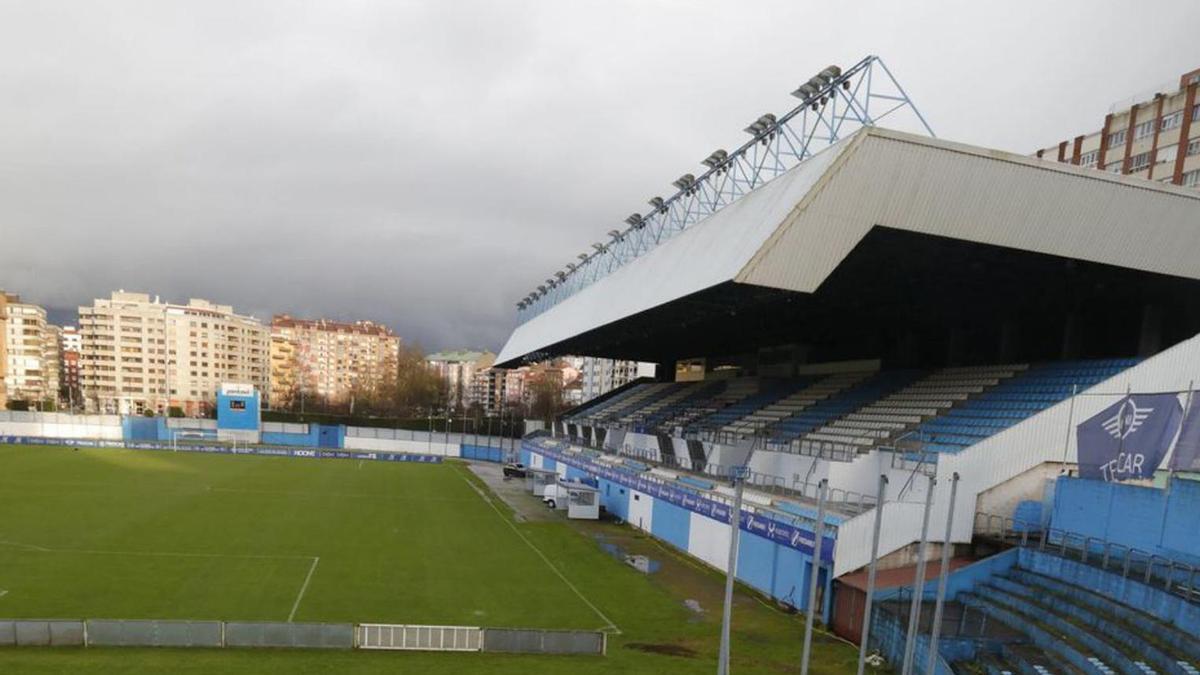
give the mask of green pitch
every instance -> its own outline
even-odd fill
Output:
[[[663,549],[657,552],[671,563],[657,575],[643,576],[607,554],[576,526],[565,522],[522,523],[461,464],[422,465],[365,461],[220,456],[163,452],[0,446],[0,618],[140,618],[407,623],[614,630],[607,658],[266,650],[0,649],[0,672],[353,672],[490,673],[711,672],[715,663],[720,578]],[[798,661],[798,622],[744,596],[735,613],[741,672],[784,672]],[[843,672],[854,664],[852,649],[823,643],[815,672]],[[702,616],[687,610],[680,593],[713,607]],[[604,532],[629,533],[628,529],[609,525]]]

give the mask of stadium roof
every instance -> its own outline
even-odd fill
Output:
[[[880,308],[855,308],[862,295],[873,292],[882,299],[899,282],[918,277],[928,282],[911,292],[934,294],[953,291],[965,272],[987,266],[992,281],[1018,285],[1053,268],[1043,259],[1082,261],[1090,271],[1111,268],[1200,281],[1200,193],[1173,186],[870,126],[830,148],[516,328],[498,358],[499,365],[512,366],[520,360],[569,353],[662,361],[665,353],[649,344],[675,332],[697,342],[695,350],[744,347],[733,334],[701,339],[713,332],[722,313],[744,324],[748,305],[764,305],[754,324],[770,332],[773,310],[804,295],[820,298],[828,286],[841,289],[822,306],[797,303],[787,321],[801,321],[804,313],[839,306],[853,319],[856,311],[872,322],[897,319]],[[1097,289],[1129,282],[1121,276],[1089,279]],[[955,244],[992,252],[985,261],[954,248]],[[830,282],[842,266],[854,271],[853,281]],[[1027,273],[1015,281],[1002,275],[1024,266]],[[1010,303],[1037,298],[1035,287],[1027,295],[1010,297]],[[988,287],[976,291],[1003,296],[1004,288]],[[706,323],[693,324],[696,313],[711,315]],[[1097,297],[1077,295],[1070,302],[1095,301]]]

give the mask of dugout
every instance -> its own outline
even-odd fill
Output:
[[[553,470],[549,470],[530,467],[526,469],[526,485],[532,494],[540,498],[544,496],[546,487],[556,485],[558,478],[558,473]]]
[[[568,518],[598,520],[600,505],[599,488],[583,483],[570,483],[565,485],[568,491]]]

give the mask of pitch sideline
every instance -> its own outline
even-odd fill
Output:
[[[455,471],[463,481],[467,483],[497,515],[526,545],[530,547],[560,580],[598,616],[607,623],[599,630],[603,632],[619,635],[623,633],[618,626],[610,619],[571,582],[536,545],[531,542],[515,525],[478,486],[471,482],[456,465]]]

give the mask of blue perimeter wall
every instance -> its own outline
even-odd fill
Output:
[[[1120,544],[1194,564],[1200,563],[1200,482],[1176,478],[1164,489],[1061,476],[1056,483],[1051,521],[1053,528]]]
[[[743,530],[740,534],[736,576],[738,580],[775,599],[786,601],[802,611],[807,609],[807,585],[811,567],[811,556]],[[653,499],[650,534],[684,552],[689,552],[689,538],[693,513],[683,508],[644,494],[641,499]],[[629,521],[630,490],[620,484],[599,478],[601,502],[607,512],[624,521]],[[824,623],[830,623],[832,609],[832,580],[828,578],[829,568],[824,567],[818,579],[824,588],[822,610]],[[592,477],[585,472],[568,465],[567,478]],[[532,465],[530,448],[522,447],[519,460],[527,466]],[[557,464],[554,460],[543,457],[543,466],[552,471]]]

